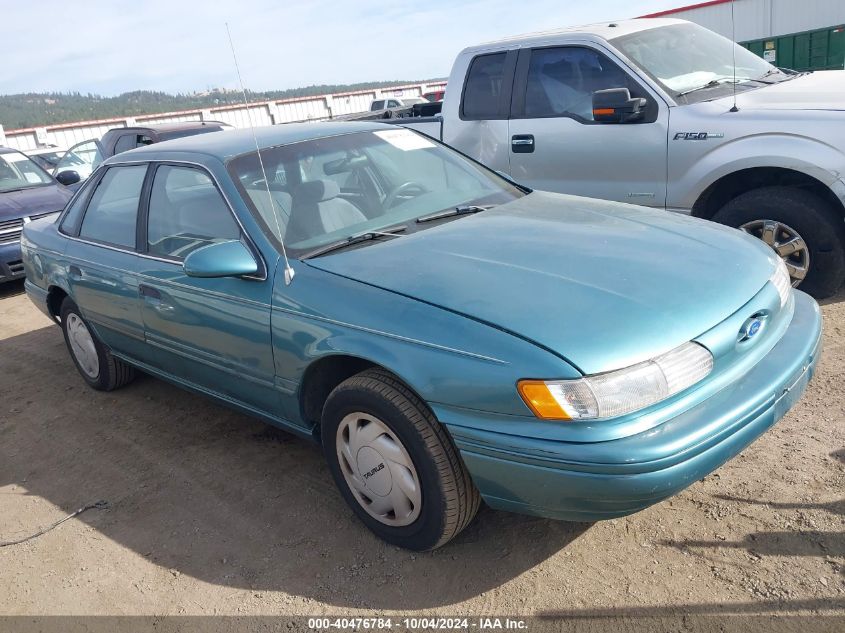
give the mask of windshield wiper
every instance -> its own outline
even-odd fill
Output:
[[[731,78],[723,78],[721,79],[715,79],[701,86],[684,91],[681,92],[676,95],[678,97],[684,96],[692,93],[698,91],[718,86],[723,84],[730,83],[735,83]],[[740,80],[737,80],[736,83],[740,83]]]
[[[484,211],[494,207],[496,205],[467,205],[465,206],[458,206],[451,209],[420,217],[416,219],[416,223],[424,223],[450,217],[469,214],[472,214]]]
[[[367,241],[375,240],[381,237],[400,237],[400,233],[407,231],[407,226],[403,225],[384,229],[379,231],[369,231],[354,235],[339,241],[333,242],[310,251],[301,256],[303,260],[322,255],[331,252],[356,244]]]

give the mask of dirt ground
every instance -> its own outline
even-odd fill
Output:
[[[633,614],[645,617],[721,614],[805,614],[814,623],[845,612],[845,292],[824,303],[825,338],[822,364],[803,399],[779,424],[731,462],[675,498],[628,518],[592,524],[553,522],[483,509],[462,536],[435,553],[414,554],[383,544],[362,527],[335,490],[319,450],[308,443],[145,375],[120,391],[104,394],[87,388],[72,366],[59,329],[32,307],[19,284],[0,288],[0,542],[36,532],[90,501],[108,500],[108,509],[92,509],[27,543],[0,548],[0,615],[98,614],[102,615],[317,614],[564,615],[572,616]]]

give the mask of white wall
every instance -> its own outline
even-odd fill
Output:
[[[736,34],[735,41],[747,41],[789,34],[845,24],[845,0],[735,0],[734,5]],[[727,2],[683,11],[674,12],[666,17],[675,17],[692,21],[728,37],[732,37],[731,20],[731,3]]]

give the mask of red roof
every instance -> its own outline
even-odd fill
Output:
[[[678,8],[661,11],[646,15],[640,16],[642,18],[653,18],[669,16],[675,14],[686,11],[701,8],[728,3],[734,0],[710,0]]]

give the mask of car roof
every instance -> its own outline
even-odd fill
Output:
[[[396,129],[395,126],[369,122],[317,122],[313,123],[295,123],[253,128],[235,129],[180,138],[149,145],[119,154],[107,161],[108,163],[121,162],[127,159],[136,160],[166,160],[168,156],[177,153],[196,153],[214,156],[224,161],[236,156],[255,151],[256,140],[261,148],[271,147],[349,133],[385,129]]]
[[[674,18],[639,18],[626,20],[611,21],[517,35],[483,43],[465,48],[463,53],[473,53],[492,48],[501,48],[506,45],[519,44],[533,44],[546,41],[561,36],[583,35],[596,37],[608,40],[646,30],[670,25],[687,23],[687,21]]]
[[[8,147],[4,146],[0,146],[0,154],[5,154],[17,152],[18,150]]]
[[[117,132],[143,130],[151,130],[163,134],[206,127],[222,127],[228,125],[218,121],[190,121],[188,122],[172,122],[156,124],[127,126],[129,127],[114,128],[108,131]]]

